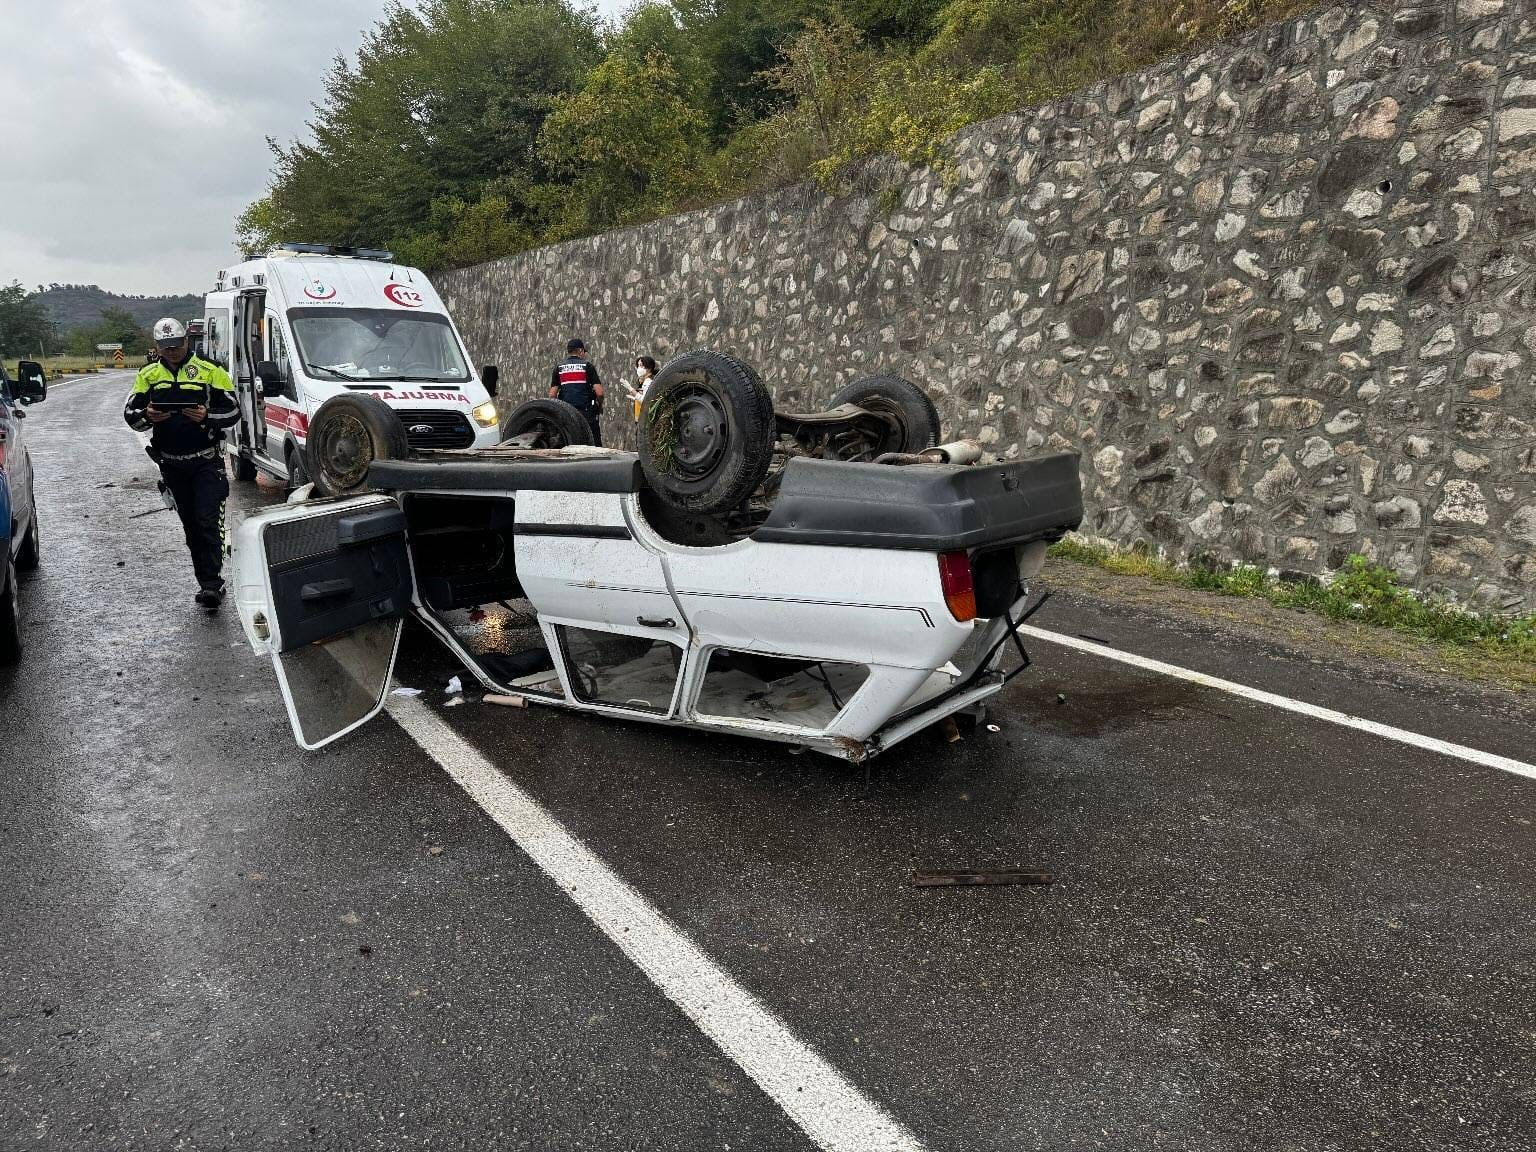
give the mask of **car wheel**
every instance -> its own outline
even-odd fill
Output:
[[[233,457],[233,472],[235,480],[243,482],[255,482],[259,473],[255,463],[243,456],[238,454]]]
[[[500,435],[503,442],[513,437],[531,434],[535,436],[533,447],[555,449],[575,445],[588,445],[592,443],[591,427],[586,417],[572,405],[554,398],[537,398],[523,402],[507,415],[501,426]]]
[[[17,582],[14,564],[7,558],[5,562],[7,568],[4,591],[0,593],[0,665],[11,665],[19,660],[22,648]]]
[[[26,535],[15,560],[16,568],[21,571],[31,571],[37,569],[40,563],[40,527],[35,509]]]
[[[922,389],[907,380],[890,375],[877,375],[856,380],[835,393],[828,408],[851,404],[891,420],[896,426],[881,442],[869,444],[866,453],[870,458],[889,452],[916,453],[935,446],[940,434],[940,419],[932,402]]]
[[[639,457],[648,483],[657,494],[678,510],[695,513],[726,512],[738,506],[763,482],[772,460],[774,433],[771,397],[754,371],[732,358],[708,350],[681,354],[663,366],[648,389],[643,410],[644,426],[639,436]]]
[[[382,401],[370,396],[342,393],[324,402],[310,424],[306,452],[307,470],[321,496],[335,497],[360,494],[373,490],[368,486],[368,471],[374,460],[403,459],[409,456],[407,432],[397,413]]]

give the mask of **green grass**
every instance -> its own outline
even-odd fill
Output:
[[[1050,556],[1163,583],[1237,597],[1261,598],[1283,608],[1315,612],[1333,618],[1384,627],[1437,643],[1472,647],[1499,658],[1536,661],[1536,614],[1512,616],[1473,612],[1453,603],[1417,595],[1400,585],[1396,573],[1354,554],[1330,581],[1281,581],[1270,578],[1263,569],[1250,565],[1221,568],[1200,565],[1178,566],[1140,552],[1122,552],[1070,537],[1051,547]]]

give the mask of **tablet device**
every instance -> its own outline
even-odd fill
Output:
[[[198,406],[206,405],[208,397],[201,391],[167,391],[163,392],[153,391],[149,392],[149,406],[165,411],[175,410]]]

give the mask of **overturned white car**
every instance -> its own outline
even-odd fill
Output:
[[[583,446],[527,447],[545,434],[509,417],[509,440],[499,448],[410,454],[393,412],[362,394],[329,400],[311,425],[311,472],[335,498],[273,507],[244,521],[236,538],[236,604],[252,646],[273,659],[299,744],[314,749],[365,723],[383,705],[404,616],[414,613],[491,691],[587,712],[777,740],[860,762],[950,714],[976,711],[1027,663],[1015,632],[1048,544],[1079,524],[1082,515],[1077,456],[1061,454],[989,466],[944,463],[954,448],[930,449],[938,419],[907,419],[878,393],[828,413],[778,417],[755,374],[714,353],[689,353],[664,367],[647,398],[653,436],[639,454]]]

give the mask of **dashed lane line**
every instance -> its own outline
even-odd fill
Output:
[[[1176,678],[1302,715],[1526,778],[1536,780],[1536,765],[1291,698],[1107,646],[1102,644],[1025,624],[1018,631],[1031,637],[1124,664]]]
[[[824,1152],[923,1152],[917,1138],[800,1039],[791,1030],[539,804],[419,700],[393,697],[388,704],[391,715],[422,749],[437,762],[667,998],[754,1081]]]

